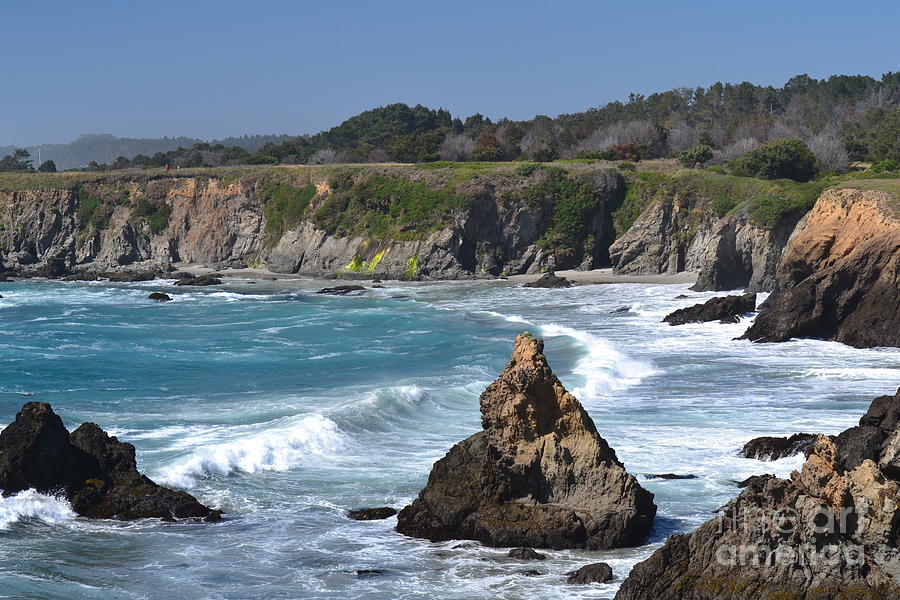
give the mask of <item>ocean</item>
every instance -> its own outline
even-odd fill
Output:
[[[670,533],[690,531],[739,492],[736,482],[756,473],[787,475],[801,464],[800,456],[769,463],[737,457],[738,449],[751,437],[801,432],[836,433],[856,423],[874,397],[894,392],[900,384],[900,350],[854,348],[813,339],[761,345],[735,340],[750,323],[671,326],[660,322],[667,313],[715,295],[687,291],[688,285],[613,284],[555,290],[525,289],[505,281],[387,284],[362,296],[336,297],[311,293],[330,282],[303,280],[250,282],[230,279],[217,289],[183,289],[162,281],[126,285],[29,281],[0,284],[0,426],[6,426],[26,400],[49,402],[71,430],[89,420],[136,446],[139,469],[157,482],[189,491],[204,503],[227,511],[222,523],[119,522],[78,518],[64,500],[30,491],[0,499],[0,598],[159,599],[611,598],[631,567],[651,554]],[[516,334],[524,330],[543,337],[550,366],[585,407],[627,468],[655,495],[659,513],[647,546],[611,551],[546,551],[547,561],[526,563],[507,558],[506,551],[468,542],[431,543],[395,533],[396,518],[362,523],[345,518],[348,509],[406,505],[425,484],[431,465],[455,443],[480,429],[479,394],[503,370]],[[609,562],[617,579],[604,585],[568,586],[564,574],[589,562]],[[174,301],[161,304],[145,299],[150,290],[170,292]],[[696,474],[692,480],[646,479],[646,474]],[[383,570],[367,577],[357,570]]]

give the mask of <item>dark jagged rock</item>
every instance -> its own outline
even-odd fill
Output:
[[[789,242],[777,271],[777,290],[769,298],[744,337],[756,342],[778,342],[797,337],[811,337],[837,341],[856,347],[900,346],[900,222],[889,195],[881,192],[863,192],[856,190],[829,190],[822,195]]]
[[[153,300],[160,302],[167,302],[173,300],[170,296],[164,293],[158,292],[153,292],[148,295],[148,299]]]
[[[201,286],[218,285],[222,283],[222,279],[210,274],[203,275],[178,279],[174,284],[177,286]]]
[[[455,445],[433,468],[426,486],[415,500],[398,514],[398,532],[431,540],[474,539],[490,546],[599,549],[639,545],[647,536],[657,509],[651,496],[623,466],[578,401],[567,392],[548,366],[541,341],[523,333],[517,337],[512,357],[501,375],[480,397],[483,430]]]
[[[772,461],[802,453],[808,456],[818,435],[805,433],[798,433],[787,437],[775,437],[765,436],[752,439],[744,445],[740,453],[741,457],[768,461]]]
[[[876,399],[858,425],[833,438],[819,435],[805,464],[786,481],[771,475],[753,477],[744,482],[743,492],[722,509],[722,515],[703,524],[692,533],[672,535],[650,558],[636,565],[617,593],[616,600],[753,600],[785,599],[812,600],[888,599],[900,597],[900,504],[897,500],[900,489],[897,466],[900,455],[900,389],[893,395]]]
[[[613,573],[612,568],[606,563],[600,562],[586,565],[573,572],[567,574],[568,576],[567,583],[572,584],[578,584],[603,583],[609,581],[613,578]]]
[[[518,571],[519,574],[530,577],[535,576],[539,576],[543,574],[539,571],[535,569],[525,569],[527,570],[522,570]]]
[[[49,258],[40,266],[32,271],[32,275],[36,277],[41,277],[51,279],[61,278],[71,274],[64,258]]]
[[[112,282],[136,282],[149,281],[157,278],[161,273],[157,271],[122,271],[118,272],[113,272],[105,274],[105,277]]]
[[[356,571],[356,573],[358,578],[368,578],[380,576],[388,574],[388,571],[381,569],[360,569]]]
[[[509,549],[508,556],[511,558],[522,560],[540,560],[538,561],[546,560],[546,555],[541,553],[536,552],[533,548],[523,547]]]
[[[359,285],[338,285],[340,286],[329,287],[321,289],[316,292],[317,294],[338,295],[347,295],[365,292],[366,288]]]
[[[617,314],[626,313],[630,311],[631,307],[629,306],[621,306],[616,308],[609,311],[609,314]]]
[[[666,473],[664,474],[648,474],[645,476],[649,479],[678,480],[684,480],[697,479],[697,476],[693,474],[682,474]]]
[[[347,516],[351,519],[356,520],[379,520],[386,519],[397,514],[397,510],[391,507],[380,507],[378,508],[367,508],[350,511]]]
[[[526,283],[523,287],[536,288],[568,288],[572,286],[571,282],[565,278],[557,276],[554,271],[549,271],[541,276],[540,278],[534,281]]]
[[[680,325],[690,323],[705,322],[718,320],[722,323],[737,323],[741,315],[752,312],[756,309],[756,295],[751,293],[739,296],[735,295],[713,298],[704,303],[695,305],[674,311],[665,317],[663,321],[673,325]]]
[[[79,515],[95,518],[115,518],[127,520],[141,518],[200,518],[210,521],[220,520],[221,512],[202,505],[192,495],[160,486],[137,471],[134,446],[109,436],[94,423],[84,423],[70,434],[48,403],[30,402],[24,405],[14,421],[0,433],[0,489],[6,495],[33,488],[42,493],[62,493]]]

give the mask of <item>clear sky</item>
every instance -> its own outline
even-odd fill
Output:
[[[455,115],[482,114],[516,119],[578,111],[639,93],[725,81],[780,85],[792,75],[868,74],[879,78],[883,72],[900,70],[900,2],[883,0],[852,3],[827,0],[681,1],[552,2],[471,0],[429,1],[183,1],[0,0],[0,145],[68,142],[83,133],[108,133],[130,137],[189,136],[209,139],[248,133],[315,133],[363,110],[398,101],[447,108]]]

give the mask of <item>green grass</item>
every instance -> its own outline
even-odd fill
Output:
[[[289,184],[273,180],[265,184],[259,194],[264,204],[263,212],[266,219],[265,231],[270,241],[277,242],[285,231],[300,224],[307,214],[310,202],[316,194],[316,187],[310,183],[298,188]]]
[[[451,222],[455,214],[468,208],[470,204],[469,199],[449,189],[435,189],[423,183],[394,175],[377,173],[357,180],[351,177],[330,179],[332,191],[312,216],[313,221],[328,232],[343,235],[357,235],[377,239],[392,239],[401,240],[420,239],[429,233]]]
[[[706,205],[720,217],[734,211],[743,211],[755,223],[764,227],[774,227],[784,218],[801,215],[809,210],[823,190],[838,183],[839,179],[829,178],[803,183],[790,180],[778,180],[770,181],[730,175],[723,175],[713,171],[696,169],[682,169],[674,171],[645,171],[629,176],[625,200],[614,216],[615,227],[619,235],[628,230],[640,214],[654,201],[692,198],[701,205]]]

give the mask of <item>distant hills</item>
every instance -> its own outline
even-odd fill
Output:
[[[45,144],[41,146],[40,156],[42,160],[53,160],[59,170],[83,167],[94,161],[98,163],[114,163],[119,156],[132,157],[139,154],[152,155],[158,152],[166,152],[182,148],[189,148],[206,140],[184,137],[142,138],[122,138],[107,134],[89,134],[81,136],[74,141],[66,144]],[[211,142],[229,146],[240,146],[252,153],[265,143],[281,143],[294,137],[287,135],[247,135],[240,137],[231,137]],[[38,146],[25,146],[37,166],[39,153]],[[0,157],[11,154],[16,146],[0,146]]]

